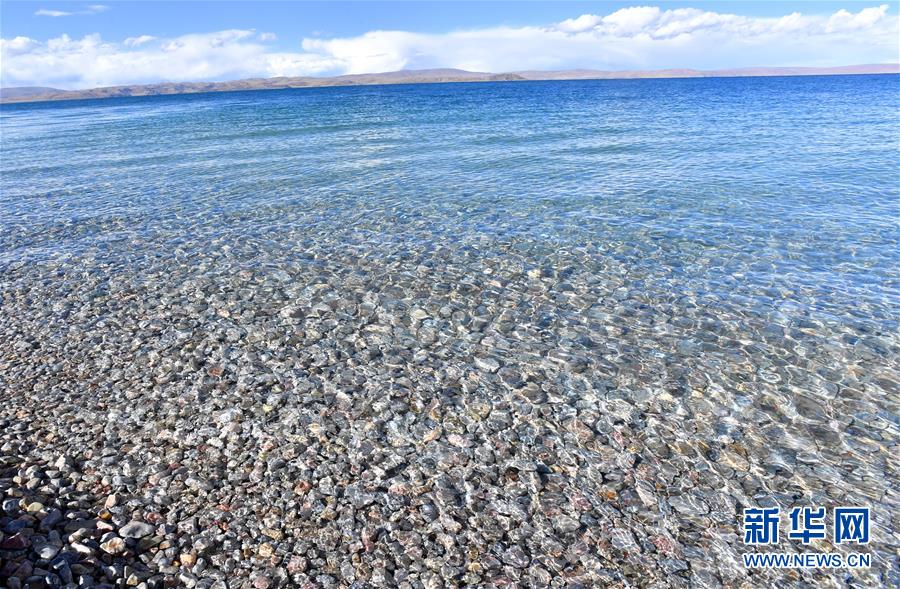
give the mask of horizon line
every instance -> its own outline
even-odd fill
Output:
[[[284,76],[244,78],[218,81],[168,81],[95,87],[69,90],[43,86],[0,86],[0,103],[15,103],[191,94],[221,92],[297,89],[307,88],[418,84],[500,82],[615,80],[630,79],[680,79],[720,77],[796,77],[826,75],[900,74],[900,62],[827,66],[754,66],[706,70],[691,68],[667,68],[647,70],[624,69],[606,70],[587,68],[575,68],[560,70],[520,70],[498,73],[447,68],[405,69],[391,71],[323,76]],[[32,89],[40,92],[18,93]],[[14,95],[6,96],[11,90]]]

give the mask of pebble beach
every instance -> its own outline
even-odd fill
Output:
[[[900,351],[896,75],[802,78],[457,84],[252,92],[3,106],[0,198],[0,584],[13,589],[48,587],[228,588],[673,587],[890,587],[900,583],[897,456]],[[858,570],[748,571],[742,562],[741,512],[748,507],[862,505],[872,509],[871,568]],[[782,540],[783,551],[808,550],[797,542]]]

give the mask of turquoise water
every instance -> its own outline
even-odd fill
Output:
[[[782,505],[871,505],[876,561],[867,581],[892,585],[890,555],[896,543],[898,414],[900,219],[900,76],[874,76],[494,83],[329,88],[5,105],[0,110],[0,345],[6,381],[58,406],[129,399],[133,430],[154,438],[150,423],[173,410],[178,427],[200,430],[212,422],[211,411],[285,395],[295,421],[266,418],[277,439],[316,418],[339,390],[354,411],[327,417],[350,447],[371,434],[365,423],[380,423],[402,460],[428,474],[446,458],[431,444],[407,451],[392,435],[418,439],[434,427],[425,409],[441,398],[447,432],[481,437],[503,459],[537,457],[588,500],[596,521],[645,537],[668,537],[684,551],[668,560],[650,550],[635,567],[650,579],[681,575],[711,585],[742,580],[736,522],[740,508],[770,501]],[[637,481],[648,481],[659,505],[646,509],[633,493]],[[471,419],[475,400],[508,421]],[[476,465],[481,457],[457,437],[448,442]],[[284,480],[265,479],[273,503]],[[609,451],[640,458],[613,463]],[[575,418],[594,432],[581,438]],[[63,428],[65,419],[34,427]]]

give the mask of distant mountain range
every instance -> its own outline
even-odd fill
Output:
[[[900,64],[871,64],[864,65],[820,68],[812,67],[760,67],[707,71],[688,69],[676,69],[637,71],[570,70],[558,71],[522,71],[498,74],[449,69],[404,70],[382,73],[347,75],[332,77],[290,77],[260,78],[221,82],[194,82],[117,86],[71,91],[45,87],[20,87],[0,88],[0,103],[161,95],[233,91],[337,86],[462,82],[562,80],[667,78],[790,76],[864,74],[900,74]]]

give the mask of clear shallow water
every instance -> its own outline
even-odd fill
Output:
[[[650,274],[664,272],[671,280],[695,282],[712,295],[739,289],[758,302],[778,304],[761,286],[807,286],[810,290],[795,301],[811,310],[848,312],[848,301],[879,306],[881,319],[887,319],[897,257],[897,78],[892,76],[584,82],[317,89],[3,106],[2,255],[23,261],[94,250],[102,242],[136,238],[164,243],[208,239],[293,239],[300,228],[351,227],[386,246],[444,241],[537,241],[551,250],[566,245],[633,248],[631,262]]]
[[[655,534],[636,513],[646,509],[679,547],[689,570],[659,564],[660,555],[638,551],[636,566],[711,582],[740,578],[736,516],[740,506],[775,501],[782,505],[872,505],[883,559],[872,574],[883,583],[891,573],[889,546],[897,547],[897,472],[888,459],[897,447],[900,165],[900,78],[894,75],[834,77],[447,84],[230,93],[3,106],[0,193],[0,343],[8,350],[0,383],[42,383],[35,396],[76,401],[85,391],[59,377],[45,385],[36,366],[57,361],[87,373],[126,372],[116,380],[97,378],[98,394],[115,396],[138,387],[164,414],[167,400],[190,394],[206,365],[226,366],[219,401],[293,391],[311,379],[361,399],[399,383],[424,399],[456,392],[448,413],[481,399],[498,411],[528,398],[514,419],[542,425],[585,465],[604,463],[600,437],[618,452],[638,455],[660,498],[656,507],[627,504],[642,475],[636,464],[599,476],[588,467],[569,475],[571,488],[597,496],[598,514],[639,537]],[[598,439],[570,440],[573,419],[591,424]],[[541,455],[540,443],[522,433],[520,455]],[[464,422],[464,434],[503,437],[518,426],[485,433]],[[198,428],[208,416],[200,410],[178,423]],[[499,372],[472,363],[475,357],[497,359]],[[610,486],[624,505],[601,499]],[[399,428],[416,437],[414,418]]]

